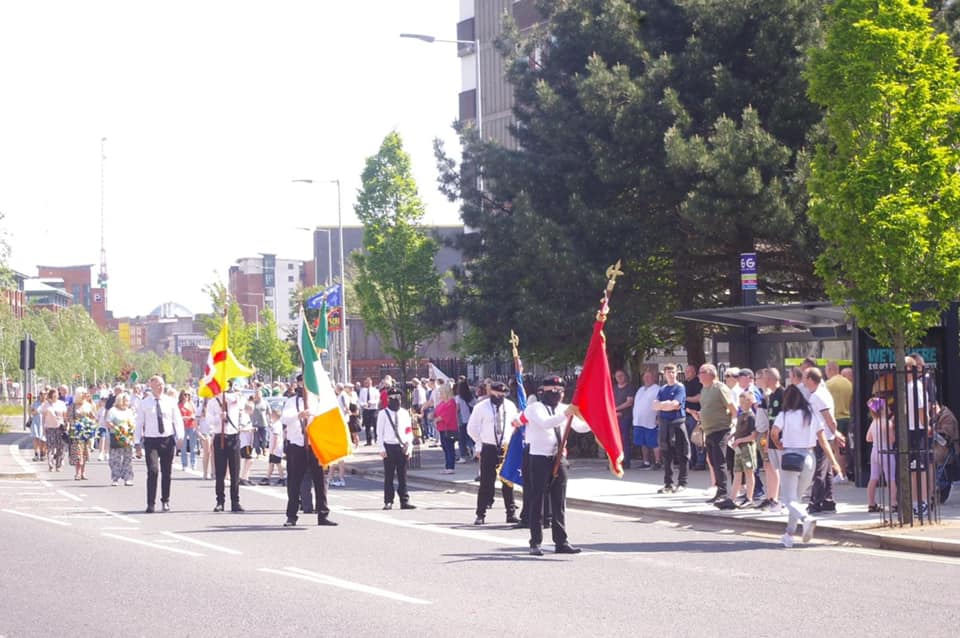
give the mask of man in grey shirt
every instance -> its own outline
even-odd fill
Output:
[[[614,374],[615,384],[613,390],[624,455],[623,468],[628,470],[631,466],[632,444],[632,409],[637,388],[630,383],[626,373],[618,368]]]

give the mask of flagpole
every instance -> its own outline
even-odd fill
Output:
[[[619,259],[616,264],[607,268],[606,273],[608,280],[601,300],[601,304],[596,316],[596,321],[605,322],[609,311],[609,299],[616,282],[616,277],[624,274],[621,268],[621,262]],[[557,478],[562,460],[562,453],[566,446],[572,427],[573,413],[567,419],[560,445],[558,449],[553,468],[552,477]],[[579,412],[574,404],[570,406],[573,408],[574,413]]]
[[[215,399],[220,403],[221,409],[221,423],[220,444],[222,450],[225,449],[225,427],[227,412],[226,402],[224,395],[226,388],[226,379],[223,379],[223,384],[220,385],[221,395]],[[228,312],[228,307],[225,303],[223,317],[223,323],[225,330],[225,350],[229,352],[229,339]],[[221,368],[225,373],[226,366]]]

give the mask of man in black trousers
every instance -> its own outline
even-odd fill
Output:
[[[214,458],[216,503],[214,512],[224,512],[225,500],[225,477],[229,469],[231,484],[230,489],[231,511],[237,513],[245,511],[240,504],[239,477],[240,452],[238,423],[239,425],[240,397],[233,387],[233,379],[228,381],[228,388],[220,397],[212,400],[220,402],[221,411],[225,411],[226,417],[221,416],[221,427],[211,429],[214,436],[211,444]]]
[[[147,502],[146,513],[153,513],[155,509],[158,475],[160,476],[161,498],[161,507],[163,512],[170,511],[169,501],[170,497],[172,463],[175,455],[177,446],[184,438],[184,427],[181,413],[175,399],[165,395],[165,384],[162,377],[155,375],[148,380],[152,392],[139,402],[136,417],[134,437],[137,459],[146,454],[147,474]]]
[[[285,427],[285,454],[287,462],[287,500],[285,528],[297,525],[299,507],[301,499],[301,483],[306,475],[311,476],[315,497],[315,507],[318,517],[318,526],[334,526],[338,524],[329,519],[329,508],[327,503],[326,486],[323,469],[316,458],[306,438],[304,430],[312,415],[306,404],[302,375],[298,375],[294,393],[285,400],[281,414],[281,419]],[[303,504],[305,512],[310,504],[308,497]]]

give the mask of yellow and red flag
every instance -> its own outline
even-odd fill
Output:
[[[228,345],[229,337],[229,330],[227,318],[224,317],[222,328],[211,345],[207,361],[198,391],[199,396],[203,398],[212,398],[222,393],[226,387],[229,379],[239,377],[246,377],[254,374],[255,370],[247,367],[240,363],[229,349]]]

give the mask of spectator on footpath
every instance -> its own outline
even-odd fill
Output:
[[[731,391],[735,406],[739,404],[739,395],[742,391],[742,388],[739,383],[739,376],[740,368],[732,366],[726,369],[724,373],[724,383]]]
[[[716,484],[716,494],[706,502],[715,504],[723,509],[734,509],[734,503],[728,496],[725,469],[725,455],[723,439],[729,433],[737,415],[737,409],[729,386],[717,380],[717,369],[711,364],[703,364],[699,371],[699,377],[702,384],[700,417],[709,461],[714,470],[714,476]]]
[[[739,368],[737,377],[739,386],[741,393],[749,392],[754,395],[753,407],[754,415],[757,408],[762,402],[764,395],[762,389],[757,385],[755,376],[753,370],[747,367]],[[761,463],[758,458],[754,465],[755,487],[755,492],[749,496],[748,500],[759,498],[763,492],[763,482],[759,472]],[[732,470],[734,459],[731,457],[730,462],[731,472]],[[738,397],[736,405],[740,405]]]
[[[882,476],[887,483],[890,495],[891,511],[896,511],[897,494],[896,479],[894,468],[894,446],[896,439],[895,419],[889,411],[885,401],[879,397],[871,397],[867,402],[867,407],[872,419],[865,437],[867,443],[872,443],[870,459],[870,475],[867,487],[868,513],[881,512],[883,508],[876,502],[876,489]]]
[[[134,477],[133,465],[133,437],[135,429],[135,415],[130,405],[129,395],[125,392],[121,392],[115,396],[113,405],[108,411],[106,420],[108,429],[110,446],[109,461],[112,485],[117,486],[121,481],[127,486],[132,486]]]
[[[366,377],[363,382],[363,386],[358,393],[358,397],[362,415],[362,423],[365,435],[365,446],[371,446],[375,439],[376,424],[380,398],[379,393],[373,386],[372,377]]]
[[[249,479],[254,457],[254,443],[256,436],[256,431],[252,421],[254,413],[254,408],[252,400],[247,400],[240,414],[239,439],[240,456],[241,460],[239,484],[242,486],[249,486],[254,485]]]
[[[190,468],[196,470],[196,463],[198,440],[196,424],[196,411],[190,393],[186,391],[180,391],[178,399],[178,407],[182,416],[184,425],[184,439],[180,457],[181,455],[182,470],[186,470],[189,464]]]
[[[658,412],[653,406],[660,388],[654,381],[654,373],[647,369],[642,375],[642,386],[636,391],[632,410],[633,432],[633,445],[641,450],[641,469],[659,469],[661,461],[658,439],[659,433],[657,422]]]
[[[615,408],[618,420],[623,448],[624,460],[622,465],[623,469],[631,469],[632,446],[632,410],[636,388],[629,382],[629,378],[622,369],[617,369],[614,374],[615,383],[613,388]]]
[[[201,448],[201,460],[203,479],[208,481],[211,477],[213,469],[212,436],[212,431],[219,431],[221,415],[220,405],[217,399],[210,398],[204,400],[201,410],[201,415],[198,420],[198,438]]]
[[[269,421],[269,404],[264,400],[261,390],[261,386],[260,382],[254,382],[253,386],[254,392],[251,397],[252,405],[251,421],[254,429],[253,451],[257,459],[268,454],[269,444],[269,433],[268,429]]]
[[[909,356],[905,358],[906,376],[906,408],[908,439],[910,453],[909,460],[914,516],[924,516],[928,510],[928,485],[931,481],[927,473],[930,471],[928,453],[931,448],[932,431],[929,427],[927,393],[914,356]]]
[[[689,439],[699,422],[700,402],[700,394],[702,390],[702,385],[699,380],[697,372],[698,368],[694,365],[686,364],[684,374],[684,388],[686,397],[685,406],[685,423]],[[690,454],[690,461],[691,469],[705,469],[705,459],[704,448],[691,445]]]
[[[458,431],[460,446],[460,462],[464,463],[473,458],[474,452],[472,442],[467,433],[466,429],[473,406],[476,400],[465,378],[458,381],[455,399],[458,410]]]
[[[766,455],[764,464],[767,492],[767,498],[760,504],[760,509],[768,509],[772,511],[780,511],[780,475],[779,452],[770,440],[769,425],[772,424],[782,410],[784,389],[780,384],[780,372],[775,368],[767,368],[764,372],[764,398],[761,407],[768,425],[768,431],[764,434],[766,442],[762,447]]]
[[[30,424],[33,441],[34,454],[33,461],[36,462],[46,460],[46,439],[44,431],[43,420],[40,410],[44,402],[45,393],[43,388],[30,403]]]
[[[838,430],[844,438],[848,437],[851,415],[851,405],[853,398],[853,387],[851,382],[841,375],[838,362],[833,360],[827,362],[825,370],[826,374],[826,387],[834,401],[836,422]],[[835,438],[832,442],[834,453],[840,462],[846,473],[847,464],[847,455],[841,452],[840,438]]]
[[[822,374],[817,367],[809,367],[804,374],[803,382],[810,395],[809,403],[815,417],[824,422],[824,438],[829,442],[836,438],[840,438],[843,444],[843,435],[838,432],[833,399],[822,380]],[[836,505],[833,495],[834,469],[838,464],[829,462],[833,456],[832,451],[829,457],[818,447],[815,452],[816,462],[816,471],[813,477],[813,482],[808,513],[836,512]],[[841,473],[837,475],[842,480],[844,475]]]
[[[457,405],[449,385],[444,383],[439,385],[435,391],[436,406],[433,411],[438,434],[444,454],[444,465],[443,474],[454,474],[456,461],[455,444],[459,434],[459,426]]]
[[[824,436],[824,423],[815,414],[797,386],[791,385],[784,392],[783,410],[776,418],[771,427],[771,442],[780,451],[781,465],[781,497],[788,511],[788,522],[781,540],[784,547],[791,548],[794,542],[793,536],[798,524],[802,524],[802,541],[806,543],[812,541],[817,520],[803,510],[801,503],[802,496],[811,482],[815,466],[813,447],[818,446],[828,456],[839,471],[831,446]],[[793,461],[800,461],[794,466]]]
[[[667,494],[686,490],[689,465],[689,444],[685,421],[685,387],[676,381],[677,371],[675,364],[669,363],[663,366],[665,383],[659,390],[652,407],[658,411],[659,445],[664,471],[664,485],[657,493]],[[673,463],[678,464],[678,479],[675,487],[673,483]]]
[[[737,499],[741,488],[745,480],[746,489],[744,499],[740,507],[747,508],[753,507],[754,485],[754,472],[756,468],[756,422],[753,410],[757,397],[748,389],[744,389],[739,398],[740,411],[737,417],[736,427],[732,436],[731,445],[734,451],[733,478],[731,493],[733,499]]]

